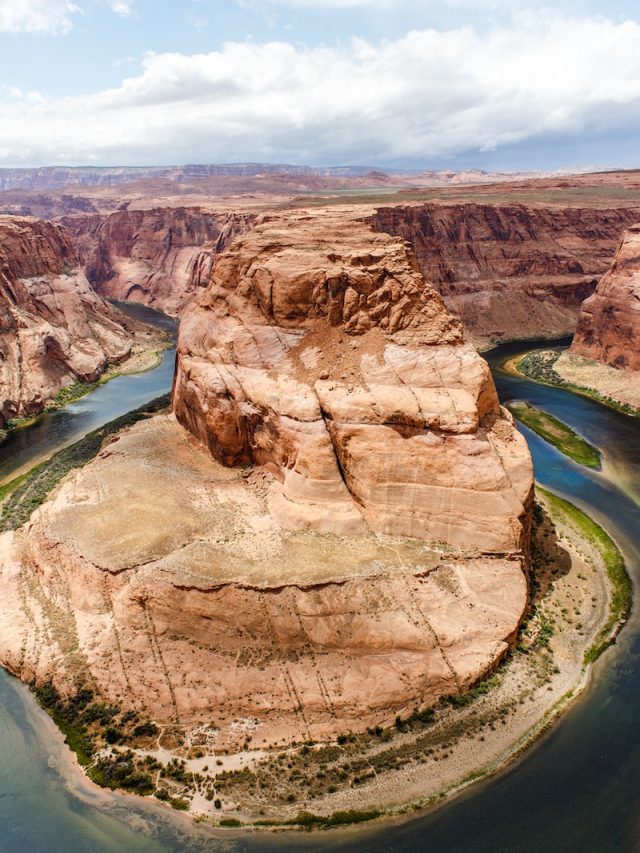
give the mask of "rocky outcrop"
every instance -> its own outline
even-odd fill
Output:
[[[132,340],[127,319],[95,294],[78,265],[78,259],[68,235],[62,227],[31,218],[0,217],[0,425],[10,419],[36,413],[64,386],[76,380],[91,381],[97,378],[109,362],[124,360],[131,350]]]
[[[165,415],[143,422],[104,448],[98,460],[71,475],[52,499],[36,512],[27,528],[0,536],[0,663],[25,681],[53,682],[63,694],[74,695],[80,686],[89,685],[102,700],[166,726],[179,725],[182,735],[202,726],[212,727],[216,751],[239,751],[249,735],[255,748],[326,738],[384,723],[465,690],[500,660],[512,643],[528,597],[523,555],[471,555],[413,540],[361,532],[347,537],[282,528],[271,513],[268,491],[274,478],[265,468],[231,469],[209,459],[182,428]]]
[[[268,218],[239,240],[216,261],[210,287],[184,315],[179,339],[174,398],[175,416],[218,460],[228,465],[268,465],[279,479],[271,494],[272,513],[283,523],[302,529],[349,533],[371,530],[490,551],[521,549],[531,477],[529,455],[509,419],[501,411],[487,365],[464,340],[461,325],[448,314],[439,296],[426,283],[403,241],[375,233],[346,210]]]
[[[67,695],[87,683],[104,700],[185,732],[206,725],[218,750],[240,751],[250,735],[256,748],[331,737],[385,723],[463,691],[494,667],[512,644],[526,605],[532,466],[525,442],[501,407],[486,363],[464,339],[462,328],[423,277],[404,241],[372,231],[353,208],[266,216],[216,259],[209,286],[187,310],[181,324],[174,390],[175,416],[157,415],[120,435],[90,464],[70,475],[23,529],[0,536],[0,661],[24,680],[51,681]]]
[[[571,348],[572,352],[601,362],[612,367],[634,370],[640,370],[640,225],[636,225],[626,232],[620,244],[611,268],[600,281],[594,294],[583,304],[575,336]]]
[[[120,210],[108,216],[97,215],[64,217],[62,221],[73,237],[86,275],[97,291],[106,297],[144,303],[174,316],[178,315],[201,288],[206,287],[210,278],[213,257],[227,246],[235,236],[247,230],[253,218],[251,214],[206,212],[196,208],[167,208]]]
[[[623,230],[638,219],[638,210],[564,207],[554,208],[515,204],[454,204],[432,203],[379,209],[373,220],[375,229],[406,239],[411,245],[425,277],[441,294],[449,310],[462,320],[470,336],[478,343],[522,338],[555,337],[574,333],[582,304],[594,291],[599,278],[608,268]]]

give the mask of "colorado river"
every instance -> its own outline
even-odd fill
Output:
[[[175,357],[175,348],[162,351],[160,364],[156,368],[142,373],[117,376],[99,387],[94,391],[57,411],[41,414],[31,426],[13,431],[0,446],[0,483],[7,481],[42,458],[80,439],[89,432],[171,390]],[[158,327],[175,336],[177,324],[169,317],[148,307],[131,303],[117,303],[131,317]]]
[[[140,851],[225,850],[259,851],[300,850],[398,851],[446,853],[520,851],[527,853],[640,851],[640,626],[636,609],[616,646],[606,652],[596,666],[591,685],[578,703],[508,772],[468,790],[466,794],[427,815],[402,824],[338,834],[222,837],[190,826],[156,806],[105,792],[80,796],[66,788],[63,779],[73,778],[72,762],[52,724],[23,687],[0,672],[0,852],[5,853]],[[640,580],[640,423],[585,398],[503,373],[500,363],[525,346],[503,346],[488,354],[502,401],[520,398],[559,417],[603,451],[603,472],[582,468],[526,430],[533,457],[539,483],[571,500],[604,525],[622,548],[635,584]],[[97,396],[120,381],[115,379],[81,401],[103,423],[145,401],[121,400],[127,408],[113,409],[114,401]],[[143,376],[158,384],[147,400],[169,389],[172,371],[171,355],[167,353],[162,365]],[[99,425],[94,419],[86,431]]]

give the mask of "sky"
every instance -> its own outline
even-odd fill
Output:
[[[628,0],[571,0],[544,5],[528,0],[0,0],[0,166],[79,165],[162,165],[192,163],[264,162],[321,165],[368,165],[380,168],[545,170],[583,166],[640,167],[640,5]]]

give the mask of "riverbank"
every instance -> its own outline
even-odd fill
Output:
[[[575,354],[566,349],[552,348],[524,352],[505,361],[502,367],[506,372],[588,397],[615,410],[634,417],[640,417],[640,372],[619,370]]]
[[[574,461],[593,469],[601,469],[601,456],[599,450],[590,444],[581,436],[557,418],[531,405],[525,401],[512,401],[506,405],[510,412],[523,424]]]
[[[157,368],[161,361],[162,353],[173,346],[171,339],[165,334],[158,334],[150,345],[149,342],[134,345],[128,358],[123,362],[113,363],[108,366],[97,380],[90,382],[79,381],[66,386],[59,391],[57,395],[44,406],[42,412],[22,418],[9,421],[5,428],[0,430],[0,444],[8,438],[13,432],[31,427],[45,414],[61,410],[70,404],[86,396],[113,379],[123,376],[129,376],[143,374]]]
[[[570,505],[541,490],[536,515],[531,583],[532,607],[514,649],[497,672],[463,696],[454,696],[428,712],[397,720],[391,729],[376,728],[358,736],[347,731],[331,744],[308,743],[281,750],[251,749],[250,737],[241,752],[216,751],[214,729],[191,734],[186,740],[180,726],[160,727],[143,722],[147,730],[126,734],[116,708],[106,713],[102,732],[93,718],[87,728],[83,705],[77,720],[97,740],[99,773],[114,773],[115,786],[120,770],[168,803],[209,824],[225,827],[325,827],[412,814],[446,799],[473,782],[502,770],[560,714],[585,686],[595,644],[603,647],[626,612],[611,606],[620,600],[610,579],[608,557],[619,553],[605,532]],[[110,728],[115,729],[114,740],[125,734],[125,744],[98,746]]]

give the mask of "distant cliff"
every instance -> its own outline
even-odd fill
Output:
[[[626,230],[610,269],[599,283],[594,294],[583,304],[576,333],[571,349],[574,353],[594,359],[613,367],[640,370],[640,224]]]
[[[0,217],[0,425],[11,419],[38,412],[64,386],[76,380],[90,381],[97,378],[109,362],[125,359],[131,351],[132,338],[126,327],[128,320],[98,296],[91,288],[79,265],[77,255],[68,234],[61,226],[30,218]]]
[[[95,214],[64,217],[61,221],[73,236],[85,272],[92,285],[105,297],[141,302],[174,315],[179,314],[200,288],[205,287],[209,281],[213,257],[224,249],[236,235],[247,230],[253,220],[253,215],[242,213],[209,213],[196,208],[181,207],[144,210],[120,210],[106,216]]]
[[[582,302],[594,292],[598,279],[608,268],[623,230],[639,218],[639,210],[584,208],[548,208],[516,204],[492,205],[471,203],[459,204],[430,203],[379,209],[373,219],[375,229],[406,239],[411,244],[426,279],[441,293],[448,308],[461,319],[470,335],[479,342],[571,334],[575,329]]]

